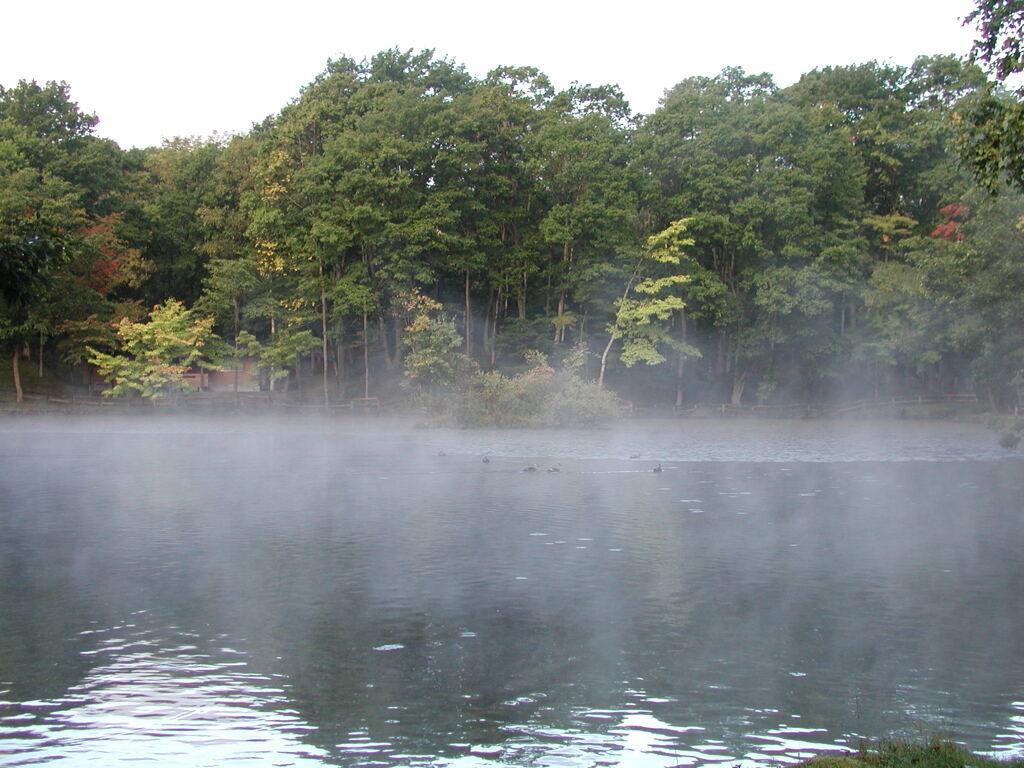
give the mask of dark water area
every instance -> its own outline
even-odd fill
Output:
[[[160,765],[389,766],[767,766],[889,735],[950,734],[975,751],[1024,755],[1024,462],[983,428],[956,424],[690,421],[635,422],[615,430],[484,432],[417,430],[381,420],[300,423],[154,419],[0,421],[0,764],[116,765],[143,760]]]

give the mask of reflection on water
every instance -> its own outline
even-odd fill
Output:
[[[220,765],[229,759],[272,765],[590,766],[767,765],[893,733],[951,732],[975,749],[1015,755],[1024,751],[1024,661],[1018,651],[1024,625],[1024,480],[1019,459],[1007,457],[988,432],[944,425],[858,425],[843,435],[836,425],[667,422],[599,433],[412,431],[377,421],[369,431],[331,423],[285,427],[224,422],[185,423],[154,420],[95,423],[8,422],[0,432],[0,765],[48,760],[110,764],[148,757],[166,765]],[[562,471],[522,473],[533,461]]]
[[[226,646],[206,652],[191,643],[202,641],[196,634],[179,632],[169,640],[144,627],[147,618],[140,614],[123,626],[83,630],[78,637],[88,636],[94,647],[79,652],[97,662],[81,682],[68,687],[64,695],[50,700],[6,701],[0,697],[0,736],[0,760],[13,765],[77,759],[87,755],[90,761],[108,764],[131,759],[148,759],[163,765],[223,765],[226,761],[263,765],[323,765],[323,753],[302,743],[301,736],[310,728],[289,708],[281,680],[248,671],[244,655]]]

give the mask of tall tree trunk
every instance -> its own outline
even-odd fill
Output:
[[[369,366],[368,321],[367,313],[364,310],[363,317],[363,341],[364,375],[364,398],[369,398]]]
[[[239,303],[237,297],[232,297],[234,326],[233,331],[233,348],[234,352],[233,369],[233,386],[235,405],[237,407],[239,403],[238,389],[239,385],[239,369],[241,362],[239,356],[238,340],[239,322]]]
[[[489,345],[489,358],[492,369],[496,363],[496,341],[498,333],[498,315],[501,299],[501,291],[499,287],[495,300]]]
[[[274,375],[275,371],[272,365],[270,368],[269,390],[272,394],[275,390],[275,379]],[[273,340],[276,334],[276,323],[274,317],[271,315],[270,322],[270,330],[271,340]]]
[[[336,386],[339,398],[343,401],[344,397],[344,375],[345,371],[344,348],[344,323],[340,320],[336,320],[335,325],[335,336],[336,340],[334,361],[335,365],[335,376],[337,384]]]
[[[466,354],[471,357],[473,353],[472,350],[472,327],[471,312],[470,289],[470,271],[468,267],[465,270],[465,282],[464,286],[465,304],[465,318],[464,325]]]
[[[395,339],[394,362],[396,369],[401,370],[403,366],[404,362],[403,329],[403,319],[396,314],[392,316],[395,330],[394,331]]]
[[[676,389],[675,408],[681,408],[684,403],[684,370],[686,353],[683,349],[679,350],[676,369]],[[687,344],[687,320],[685,312],[685,308],[679,310],[681,331],[680,334],[680,340],[684,346]]]
[[[560,323],[556,321],[554,333],[553,343],[558,344],[564,342],[564,326]],[[556,313],[556,320],[562,317],[564,313],[565,303],[565,294],[564,289],[559,292],[559,296]]]
[[[599,374],[597,381],[597,385],[599,389],[603,389],[603,384],[606,368],[607,359],[616,337],[610,334],[609,339],[602,353]]]
[[[44,371],[43,370],[43,357],[44,341],[44,337],[42,332],[40,332],[39,352],[38,359],[38,368],[39,378],[42,379]]]
[[[381,341],[381,346],[385,360],[385,364],[388,370],[392,370],[394,364],[391,355],[391,350],[387,330],[387,323],[383,311],[379,318],[379,326]]]
[[[730,401],[731,405],[736,406],[741,405],[747,374],[746,372],[739,372],[738,369],[733,378],[732,392]]]
[[[16,403],[23,403],[23,392],[20,379],[19,360],[21,354],[21,350],[20,346],[16,345],[12,357],[12,372],[16,395]]]
[[[610,332],[608,341],[603,351],[601,358],[601,363],[597,385],[599,389],[603,389],[603,382],[606,369],[607,358],[614,343],[615,337]],[[634,270],[628,281],[622,296],[623,302],[628,295],[635,280],[639,277],[640,271],[639,263]]]
[[[527,272],[524,270],[522,274],[522,283],[519,294],[518,301],[518,310],[519,318],[525,320],[527,316],[527,310],[526,306],[527,302]]]
[[[321,268],[321,320],[322,342],[322,385],[325,409],[329,409],[328,371],[329,367],[328,358],[328,341],[327,324],[326,293],[323,278],[322,266]]]
[[[484,323],[482,339],[483,349],[485,353],[490,351],[491,345],[490,341],[491,335],[492,312],[494,309],[495,291],[492,285],[488,291],[488,296],[486,308],[484,316]]]
[[[572,259],[572,250],[570,242],[564,242],[562,254],[563,274],[568,272],[568,266]],[[565,288],[563,282],[560,288],[556,316],[559,319],[563,316],[565,308]],[[553,342],[557,344],[564,342],[564,325],[556,321]]]

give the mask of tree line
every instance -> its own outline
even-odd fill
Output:
[[[455,387],[472,371],[522,375],[567,360],[567,370],[635,401],[684,406],[698,402],[785,403],[972,390],[999,408],[1014,407],[1024,363],[1023,197],[998,183],[979,183],[972,168],[995,180],[1014,171],[996,161],[983,110],[1020,103],[977,65],[951,56],[924,56],[908,67],[875,62],[814,70],[789,87],[778,88],[771,76],[730,68],[713,77],[691,77],[670,88],[653,115],[636,115],[615,86],[574,85],[559,91],[536,68],[507,66],[476,79],[454,61],[423,52],[387,50],[365,61],[335,59],[289,104],[244,135],[167,141],[161,147],[125,150],[92,134],[98,119],[79,110],[66,83],[23,82],[0,90],[0,332],[14,370],[28,350],[60,367],[68,380],[97,365],[116,383],[150,381],[121,391],[154,395],[164,377],[204,360],[230,365],[244,357],[259,359],[266,385],[333,402],[381,392],[395,397],[400,380],[420,391]]]

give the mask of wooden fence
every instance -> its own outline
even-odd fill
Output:
[[[979,402],[977,395],[972,393],[956,393],[954,394],[940,394],[885,398],[872,400],[860,400],[835,406],[825,411],[830,415],[841,415],[878,408],[893,408],[917,405],[958,404],[975,404]]]

